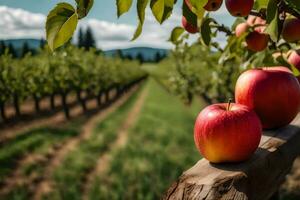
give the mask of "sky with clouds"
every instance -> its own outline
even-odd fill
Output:
[[[92,29],[95,36],[98,47],[104,49],[127,48],[125,47],[141,46],[165,48],[170,48],[173,46],[166,40],[169,38],[170,32],[173,28],[181,24],[181,6],[182,0],[178,1],[172,15],[163,25],[159,25],[155,20],[151,13],[150,9],[147,10],[146,15],[146,19],[142,35],[135,42],[130,42],[131,39],[136,27],[137,21],[135,6],[126,14],[119,19],[116,16],[116,11],[115,0],[95,0],[95,3],[88,17],[82,20],[79,24],[79,26],[84,28],[90,26]],[[33,38],[45,38],[45,33],[44,29],[46,16],[50,9],[62,0],[0,0],[0,39]],[[218,11],[212,14],[221,24],[229,25],[232,23],[233,19],[227,12],[224,6]],[[75,0],[63,0],[74,5]],[[221,37],[219,39],[221,43],[225,39]]]

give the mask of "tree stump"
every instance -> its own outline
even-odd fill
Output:
[[[255,153],[248,161],[236,164],[214,164],[210,163],[205,159],[200,160],[197,164],[185,172],[179,178],[168,190],[163,198],[165,200],[211,200],[268,200],[277,192],[280,186],[284,181],[292,166],[295,159],[300,153],[300,115],[298,115],[294,121],[288,126],[278,129],[270,131],[264,131],[258,150]]]

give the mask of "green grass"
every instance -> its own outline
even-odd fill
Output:
[[[129,111],[133,105],[139,93],[135,93],[132,97],[115,112],[108,116],[104,121],[100,123],[96,126],[91,138],[81,142],[76,150],[69,153],[64,160],[61,166],[55,171],[53,179],[55,180],[55,188],[53,192],[43,197],[44,199],[59,200],[57,199],[70,200],[77,200],[81,199],[81,190],[83,186],[84,180],[83,180],[88,171],[95,167],[97,160],[103,152],[107,151],[109,144],[113,142],[116,139],[119,128]]]
[[[149,92],[138,121],[135,126],[130,132],[127,146],[114,154],[114,159],[108,174],[103,177],[97,177],[90,193],[90,199],[144,199],[159,199],[162,194],[179,175],[186,169],[192,166],[201,157],[194,146],[193,137],[193,128],[195,117],[204,105],[201,101],[196,101],[190,108],[186,107],[178,100],[167,93],[152,80],[146,88]]]
[[[6,176],[10,174],[15,167],[18,161],[27,154],[32,153],[39,154],[43,154],[47,153],[47,151],[52,145],[56,143],[60,143],[67,138],[74,136],[79,133],[74,130],[70,129],[70,130],[66,129],[50,128],[40,128],[38,129],[31,130],[2,145],[0,152],[0,183],[4,180]]]

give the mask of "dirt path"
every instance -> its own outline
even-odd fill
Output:
[[[53,116],[48,117],[34,120],[30,122],[27,122],[19,123],[13,126],[0,130],[0,145],[20,135],[25,133],[30,130],[34,128],[42,126],[46,126],[54,124],[58,124],[67,121],[66,117],[65,119],[64,111],[62,110],[53,115]],[[77,104],[77,105],[71,108],[70,109],[70,114],[71,118],[76,117],[82,114],[83,113],[82,108],[80,104]],[[95,99],[92,99],[87,101],[87,106],[89,110],[95,109],[99,108]],[[70,101],[74,101],[72,98]]]
[[[98,114],[90,118],[88,122],[83,126],[81,134],[77,137],[70,139],[57,153],[56,151],[55,157],[52,158],[48,164],[44,172],[44,175],[37,185],[33,197],[34,200],[40,200],[43,195],[51,191],[52,185],[53,184],[51,180],[52,175],[54,171],[61,163],[66,155],[76,147],[81,141],[86,139],[89,138],[96,123],[98,123],[104,119],[111,113],[112,113],[118,108],[126,102],[133,93],[137,90],[138,86],[135,86],[127,93],[120,98],[113,104],[107,108],[103,110]]]
[[[147,88],[145,88],[140,95],[134,106],[125,119],[125,120],[118,131],[117,138],[114,142],[110,144],[107,151],[99,157],[95,168],[88,174],[87,175],[85,179],[86,181],[83,188],[83,194],[82,199],[84,200],[88,200],[88,194],[92,186],[93,181],[96,176],[105,173],[109,167],[112,159],[112,155],[113,151],[117,150],[125,146],[127,142],[128,136],[128,131],[129,131],[131,127],[133,127],[136,122],[138,118],[138,116],[144,103],[145,99],[147,95]]]

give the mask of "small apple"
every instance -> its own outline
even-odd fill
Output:
[[[205,10],[208,11],[217,11],[221,6],[223,2],[223,0],[208,0],[208,2],[204,7]]]
[[[280,67],[271,67],[249,70],[241,74],[237,81],[235,91],[235,99],[237,103],[245,105],[256,112],[262,123],[263,128],[268,129],[278,128],[287,125],[295,118],[299,111],[300,105],[300,85],[296,78],[288,68],[279,66]]]
[[[250,26],[249,27],[248,23],[244,22],[245,23],[241,23],[237,25],[235,31],[236,37],[240,37],[241,36],[249,30]]]
[[[185,17],[183,15],[182,17],[182,25],[186,31],[192,34],[194,34],[198,32],[199,31],[197,26],[195,26],[187,21]]]
[[[254,4],[254,0],[225,0],[225,4],[227,9],[232,16],[239,17],[245,17],[249,15],[251,10],[252,10]]]
[[[296,18],[289,18],[284,21],[282,32],[282,36],[285,41],[290,42],[295,42],[300,41],[300,19]]]
[[[269,39],[269,35],[262,33],[259,32],[255,30],[254,31],[249,33],[246,38],[247,48],[252,51],[257,52],[262,51],[267,48]]]
[[[197,148],[204,157],[212,163],[233,162],[240,162],[246,160],[254,153],[258,146],[261,138],[262,132],[261,122],[255,112],[244,105],[232,103],[225,103],[223,104],[216,104],[206,107],[198,116],[195,123],[194,132],[194,140]]]

